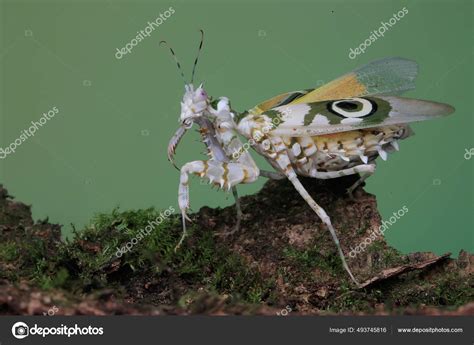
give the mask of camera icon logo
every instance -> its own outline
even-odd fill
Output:
[[[22,339],[28,336],[29,334],[29,328],[27,324],[23,322],[16,322],[12,327],[12,333],[14,337],[18,339]]]

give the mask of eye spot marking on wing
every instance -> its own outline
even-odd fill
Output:
[[[350,121],[346,119],[356,119],[361,120],[361,118],[369,116],[375,113],[377,109],[377,104],[369,99],[361,98],[349,98],[351,99],[346,99],[329,102],[327,104],[327,109],[332,113],[340,117],[345,118],[340,122],[350,123],[357,122],[352,120]]]

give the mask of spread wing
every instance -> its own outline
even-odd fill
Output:
[[[251,114],[260,114],[274,108],[285,105],[294,104],[312,103],[321,101],[375,95],[398,95],[404,92],[415,88],[415,79],[417,75],[418,67],[416,62],[407,59],[395,57],[391,57],[374,61],[334,80],[318,88],[289,92],[276,96],[259,104],[249,111]]]
[[[390,96],[374,96],[370,97],[354,97],[335,100],[284,105],[267,111],[263,114],[271,118],[275,127],[271,130],[272,134],[284,136],[309,136],[335,133],[359,129],[409,123],[431,119],[447,115],[453,112],[454,108],[446,104],[428,101]]]

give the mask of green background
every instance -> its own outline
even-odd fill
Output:
[[[376,194],[380,210],[385,220],[406,204],[410,211],[385,233],[389,243],[404,252],[419,251],[452,252],[456,255],[461,248],[473,251],[473,160],[464,159],[465,149],[473,148],[473,1],[291,1],[285,2],[253,1],[234,2],[216,1],[16,1],[2,1],[1,10],[0,146],[7,146],[44,113],[56,105],[61,112],[18,148],[17,152],[0,161],[0,180],[17,199],[33,205],[33,216],[64,224],[65,235],[71,232],[70,222],[80,227],[96,212],[107,212],[114,208],[177,207],[178,172],[166,161],[166,146],[178,123],[179,105],[184,88],[169,53],[157,44],[164,38],[174,47],[188,77],[196,52],[200,27],[206,31],[205,45],[198,68],[197,80],[204,80],[209,95],[230,97],[234,109],[244,110],[278,93],[319,85],[372,60],[388,56],[401,56],[416,60],[420,66],[417,88],[406,96],[445,102],[457,107],[454,116],[413,125],[416,135],[401,143],[401,151],[389,156],[388,162],[380,162],[377,172],[368,182],[368,190]],[[232,195],[211,188],[194,178],[191,189],[191,206],[196,211],[203,205],[222,206],[233,204]],[[171,5],[176,12],[121,60],[115,59],[114,53]],[[348,59],[348,53],[404,6],[409,13],[354,60]],[[194,142],[199,137],[194,133],[187,135],[177,150],[178,164],[201,158],[201,144]],[[256,192],[264,182],[263,178],[257,183],[239,188],[241,194]]]

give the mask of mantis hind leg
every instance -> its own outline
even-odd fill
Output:
[[[371,176],[374,172],[366,172],[368,173],[363,174],[354,184],[347,189],[347,193],[352,200],[355,200],[353,193],[361,184],[365,182],[365,180]],[[375,165],[374,166],[375,168]]]
[[[286,177],[286,175],[282,173],[278,172],[271,171],[267,171],[261,170],[260,172],[260,176],[268,178],[274,180],[278,180],[285,179]]]
[[[273,146],[276,152],[276,162],[280,168],[282,173],[284,173],[299,193],[327,227],[337,248],[341,260],[344,268],[347,272],[354,283],[359,287],[360,285],[352,273],[347,263],[336,233],[329,217],[323,208],[317,204],[313,198],[309,194],[299,180],[287,154],[284,151],[281,138],[274,137],[272,141]]]
[[[340,170],[339,171],[321,172],[316,171],[310,172],[310,176],[315,178],[322,179],[329,179],[336,178],[344,176],[352,175],[360,173],[361,177],[351,186],[347,189],[347,193],[352,200],[356,200],[353,195],[354,190],[358,188],[363,182],[375,172],[376,166],[375,161],[371,164],[364,164],[358,165],[354,167]]]
[[[344,169],[336,171],[323,172],[315,171],[310,172],[310,177],[321,179],[330,179],[357,174],[360,173],[365,175],[366,174],[370,175],[374,173],[375,169],[375,164],[361,164],[363,165],[358,165],[351,168]]]
[[[347,263],[339,241],[336,233],[329,217],[323,208],[319,206],[309,194],[296,176],[294,175],[289,177],[290,182],[291,182],[299,193],[327,227],[337,247],[338,252],[344,268],[347,272],[354,283],[358,286],[361,286],[352,273]]]

